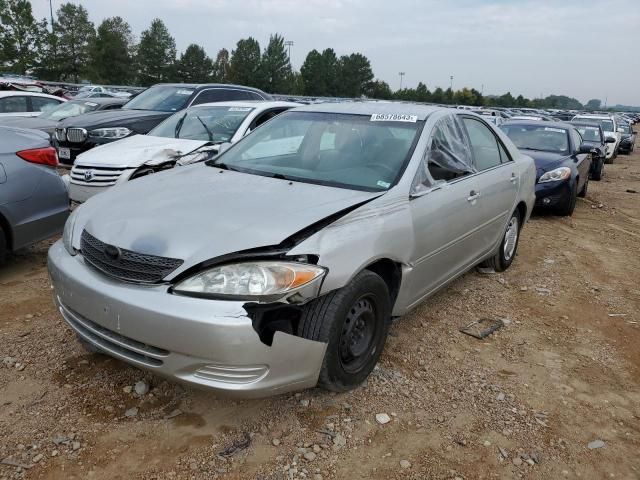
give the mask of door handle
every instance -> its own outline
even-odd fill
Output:
[[[480,196],[480,192],[475,192],[477,191],[473,190],[469,193],[469,196],[466,201],[473,202],[479,198]]]
[[[510,179],[511,182],[515,184],[517,181],[517,177],[514,172],[513,174],[512,172]]]

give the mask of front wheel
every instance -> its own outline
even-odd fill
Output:
[[[577,180],[572,183],[570,194],[565,204],[557,209],[557,214],[561,216],[571,216],[575,209],[577,198]]]
[[[387,336],[390,323],[391,303],[387,285],[379,275],[366,270],[361,272],[347,285],[307,304],[304,308],[299,328],[300,335],[308,339],[327,343],[327,348],[317,384],[326,389],[339,392],[351,390],[363,382],[374,368],[382,352]]]
[[[592,174],[591,177],[594,181],[599,181],[603,178],[602,177],[604,166],[604,160],[602,159],[598,159],[597,161],[596,168]]]
[[[515,257],[518,245],[520,228],[522,219],[518,210],[515,210],[512,214],[503,237],[499,250],[493,257],[483,262],[481,266],[487,268],[491,268],[497,272],[502,272],[509,268]]]

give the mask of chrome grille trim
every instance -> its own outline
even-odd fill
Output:
[[[170,355],[169,351],[140,342],[121,335],[112,331],[93,322],[75,312],[65,305],[58,298],[59,308],[61,314],[67,323],[81,336],[88,341],[102,349],[130,360],[151,367],[158,367],[164,364],[162,359]]]
[[[55,136],[58,141],[62,141],[62,142],[66,141],[66,129],[62,128],[56,128],[55,131]]]
[[[94,237],[85,230],[81,234],[81,252],[86,262],[98,270],[107,275],[126,282],[145,284],[151,284],[158,283],[182,264],[183,260],[139,253],[124,249],[120,249],[121,254],[119,258],[113,259],[106,255],[105,249],[108,245]]]
[[[75,164],[71,170],[70,175],[70,182],[78,185],[101,186],[113,186],[127,169],[124,167],[94,167]],[[91,177],[88,181],[85,176],[85,172],[93,172]]]
[[[80,143],[84,142],[87,138],[88,134],[86,129],[82,128],[77,128],[73,127],[66,129],[66,136],[68,141],[74,143]]]

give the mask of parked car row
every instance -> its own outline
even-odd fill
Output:
[[[535,207],[551,209],[560,215],[572,215],[578,196],[586,196],[589,179],[600,180],[610,145],[624,151],[622,121],[614,115],[612,126],[599,116],[574,115],[571,121],[537,118],[541,112],[522,112],[523,119],[500,110],[470,109],[387,102],[350,102],[307,105],[274,100],[262,91],[240,86],[171,84],[153,86],[114,111],[95,110],[58,121],[49,146],[46,133],[2,127],[3,135],[13,135],[14,143],[0,165],[9,165],[4,185],[0,176],[0,214],[11,220],[2,223],[6,245],[13,250],[18,216],[5,206],[20,203],[5,185],[16,180],[15,165],[47,176],[50,191],[42,201],[49,209],[38,228],[21,229],[38,239],[53,232],[68,215],[69,197],[78,205],[66,220],[62,237],[49,251],[49,268],[57,309],[84,346],[170,378],[242,397],[271,395],[319,385],[338,392],[355,388],[367,378],[381,355],[392,318],[404,315],[460,275],[479,264],[503,272],[514,262],[522,229]],[[59,157],[72,167],[65,184],[54,171]],[[2,203],[3,188],[14,196]]]

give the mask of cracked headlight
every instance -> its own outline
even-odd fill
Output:
[[[178,283],[173,287],[173,292],[202,297],[263,301],[274,301],[314,286],[316,295],[326,270],[315,265],[284,261],[255,261],[217,266],[198,273]]]
[[[111,139],[118,139],[123,138],[129,135],[132,131],[125,127],[112,127],[108,128],[101,128],[92,130],[88,133],[90,137],[98,138]]]
[[[542,183],[556,181],[560,181],[568,179],[571,175],[571,169],[567,167],[561,167],[547,172],[542,175],[538,181],[538,183]]]
[[[77,216],[75,209],[70,215],[67,220],[64,227],[62,241],[63,239],[63,244],[68,253],[73,256],[77,253],[73,247],[72,244],[73,235]]]

